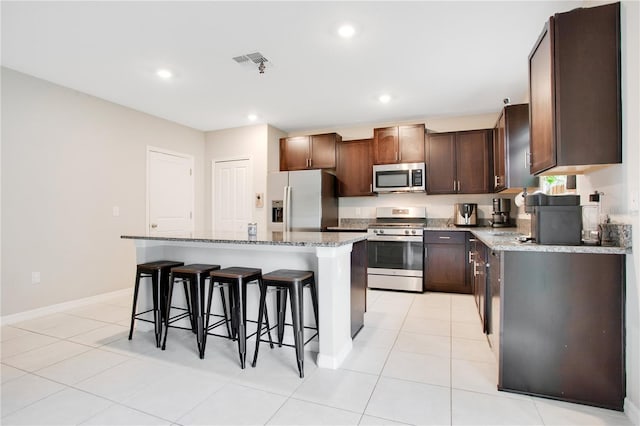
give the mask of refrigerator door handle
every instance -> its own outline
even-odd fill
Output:
[[[284,188],[283,201],[284,199],[283,214],[283,231],[286,232],[291,231],[291,186],[285,186]]]

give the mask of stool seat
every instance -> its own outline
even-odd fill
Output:
[[[230,267],[221,269],[211,272],[210,276],[218,278],[237,279],[246,279],[253,276],[261,276],[261,269],[256,268],[238,267]]]
[[[170,261],[164,260],[159,261],[155,261],[136,265],[139,271],[150,272],[155,271],[161,269],[176,267],[184,265],[183,262]]]
[[[276,281],[290,283],[298,282],[307,280],[313,277],[314,273],[311,271],[291,270],[283,269],[273,271],[267,274],[263,275],[264,280],[272,281]]]
[[[171,271],[174,274],[198,274],[209,273],[214,270],[220,269],[220,265],[204,264],[189,264],[191,265],[177,266],[172,268]]]

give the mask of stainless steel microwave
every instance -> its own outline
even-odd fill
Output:
[[[390,192],[425,192],[425,162],[421,163],[407,163],[397,164],[373,165],[373,192],[381,193]]]

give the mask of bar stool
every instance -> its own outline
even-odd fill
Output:
[[[130,329],[128,339],[132,339],[134,324],[135,320],[137,320],[154,323],[156,346],[160,348],[162,331],[162,323],[167,321],[164,315],[166,309],[163,309],[166,303],[166,294],[164,291],[167,287],[171,267],[183,266],[184,262],[162,260],[137,265]],[[136,313],[139,286],[141,278],[151,278],[152,282],[152,290],[153,308],[143,312]],[[154,317],[153,321],[141,318],[141,316],[153,310]],[[187,293],[186,284],[185,286],[185,293]]]
[[[220,269],[220,265],[198,264],[192,264],[171,268],[168,290],[167,301],[167,313],[166,311],[167,324],[161,349],[165,351],[169,325],[170,324],[184,318],[188,315],[191,317],[192,330],[196,335],[199,357],[203,360],[205,351],[207,331],[209,327],[208,320],[209,312],[205,303],[205,285],[212,271]],[[182,282],[185,286],[189,284],[189,294],[187,297],[187,302],[190,307],[190,313],[181,313],[172,317],[170,315],[173,287],[176,282]],[[224,320],[219,321],[216,325],[227,323],[228,334],[230,335],[224,293],[221,286],[222,300],[222,304],[224,312]],[[214,289],[211,282],[210,290]]]
[[[258,330],[261,330],[264,311],[266,307],[266,295],[268,287],[276,287],[278,294],[277,298],[278,314],[278,338],[279,346],[283,346],[284,326],[289,325],[293,326],[293,331],[297,362],[300,377],[304,378],[304,345],[318,335],[318,306],[316,285],[313,271],[290,270],[282,269],[267,273],[262,277],[258,321]],[[316,326],[315,328],[304,326],[303,304],[303,289],[308,286],[310,288]],[[292,315],[292,324],[285,324],[286,302],[287,291],[289,293]],[[304,342],[304,328],[316,329],[316,333]],[[261,340],[258,335],[252,367],[256,367],[259,347]]]
[[[240,360],[241,368],[245,369],[246,353],[246,340],[247,338],[246,327],[247,320],[246,315],[246,296],[247,284],[256,280],[261,286],[262,280],[262,270],[257,268],[235,267],[230,267],[213,271],[210,273],[211,283],[228,284],[231,296],[231,327],[233,336],[238,338],[238,349]],[[210,286],[209,293],[209,305],[210,305],[212,288]],[[260,334],[258,332],[258,340]]]

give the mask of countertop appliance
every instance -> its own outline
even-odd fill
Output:
[[[582,223],[582,209],[580,205],[580,195],[560,195],[552,196],[540,193],[525,196],[525,212],[531,214],[531,236],[533,241],[539,244],[552,245],[581,245]]]
[[[420,163],[409,163],[395,164],[373,165],[373,192],[379,193],[398,192],[425,192],[425,162]]]
[[[424,255],[423,230],[426,225],[426,209],[422,207],[381,207],[376,209],[376,222],[369,225],[368,230],[374,234],[368,241],[368,287],[373,288],[399,290],[417,292],[423,292],[423,269]]]
[[[507,198],[493,198],[493,210],[491,224],[492,227],[504,227],[513,226],[510,216],[511,206],[511,200]]]
[[[304,170],[298,171],[269,173],[267,177],[267,205],[271,210],[268,225],[268,231],[324,231],[328,226],[338,226],[338,201],[336,195],[336,180],[334,175],[324,170]]]
[[[454,205],[454,224],[457,226],[477,226],[477,204],[473,203],[458,203]]]

